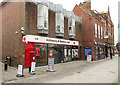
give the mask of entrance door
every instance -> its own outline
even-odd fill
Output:
[[[89,47],[85,47],[84,50],[84,58],[87,59],[87,55],[91,55],[91,48]]]

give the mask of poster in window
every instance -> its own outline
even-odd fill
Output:
[[[67,54],[67,49],[64,49],[64,55],[66,58]]]
[[[53,49],[50,49],[49,52],[49,57],[52,57],[53,55]]]

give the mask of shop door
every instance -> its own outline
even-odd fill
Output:
[[[87,55],[91,55],[91,48],[90,47],[86,48],[88,47],[84,48],[84,58],[87,59]]]

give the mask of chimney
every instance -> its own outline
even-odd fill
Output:
[[[91,11],[91,0],[84,0],[83,4],[85,4],[86,8],[90,9]]]

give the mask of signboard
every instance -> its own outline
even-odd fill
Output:
[[[33,42],[40,43],[53,44],[67,45],[69,45],[78,46],[79,44],[79,42],[78,41],[74,41],[62,39],[52,38],[39,36],[31,35],[27,35],[23,37],[23,43]]]
[[[49,70],[53,70],[54,68],[54,58],[48,58],[48,68]]]
[[[87,60],[88,62],[91,61],[91,55],[87,55]]]
[[[53,55],[53,50],[51,48],[49,51],[49,57],[52,57]]]

